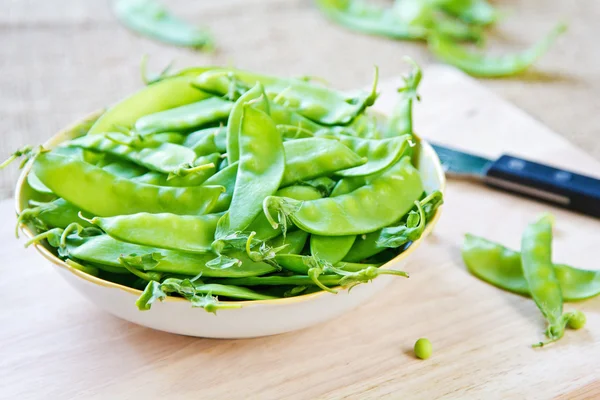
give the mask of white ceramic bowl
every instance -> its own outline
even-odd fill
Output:
[[[221,310],[215,315],[198,308],[192,308],[189,302],[180,298],[170,297],[163,302],[154,303],[150,311],[139,311],[134,303],[141,293],[137,290],[91,276],[71,267],[57,257],[43,245],[35,245],[36,250],[54,266],[59,274],[85,297],[113,315],[141,325],[159,330],[186,335],[214,338],[249,338],[277,334],[305,328],[336,317],[362,304],[388,284],[393,277],[384,274],[370,283],[357,286],[349,293],[345,290],[339,290],[338,294],[320,292],[296,297],[272,300],[237,302],[242,308]],[[439,160],[435,152],[428,143],[421,141],[420,146],[419,168],[426,191],[445,190],[445,176]],[[379,268],[388,268],[403,269],[407,258],[418,248],[423,240],[432,230],[440,216],[441,207],[430,222],[421,238],[413,243],[408,249]],[[49,149],[68,139],[78,136],[79,126],[87,121],[94,121],[101,113],[97,112],[55,135],[44,145]],[[16,188],[16,208],[19,215],[26,206],[32,192],[26,180],[30,165],[23,171]],[[28,237],[32,237],[35,233],[32,227],[24,225],[23,230]]]

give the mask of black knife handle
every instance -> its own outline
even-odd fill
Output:
[[[565,170],[555,168],[508,155],[504,155],[490,165],[485,175],[485,182],[491,186],[547,202],[575,211],[600,218],[600,180]]]

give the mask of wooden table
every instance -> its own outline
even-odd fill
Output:
[[[549,398],[578,399],[600,397],[600,298],[565,307],[569,310],[575,307],[586,312],[589,324],[582,331],[569,331],[561,341],[545,349],[532,349],[530,345],[543,337],[544,321],[533,301],[489,286],[470,275],[461,262],[460,249],[463,233],[470,232],[517,247],[525,224],[550,207],[464,182],[450,181],[441,220],[434,233],[409,261],[410,280],[397,280],[366,305],[333,321],[298,332],[249,340],[214,340],[177,336],[140,327],[105,314],[70,288],[34,250],[25,250],[13,237],[13,210],[11,201],[0,202],[0,292],[3,300],[0,309],[0,398],[102,399],[179,398],[235,399],[390,398],[431,399]],[[415,123],[423,136],[491,156],[506,151],[581,171],[600,171],[599,163],[513,106],[499,99],[465,76],[444,66],[427,69]],[[555,259],[590,269],[598,267],[600,221],[552,208],[557,218]],[[418,337],[429,337],[435,349],[432,358],[426,361],[415,360],[410,349]],[[394,84],[387,84],[381,100],[382,112],[391,106]]]
[[[211,64],[232,65],[276,74],[322,76],[337,87],[354,88],[370,80],[373,64],[379,65],[383,77],[398,76],[405,67],[403,56],[408,55],[423,65],[434,61],[423,44],[367,36],[348,31],[327,21],[314,7],[311,0],[224,0],[214,1],[168,0],[169,7],[178,15],[190,21],[208,26],[216,38],[218,49],[213,55],[163,45],[130,33],[115,20],[109,8],[109,1],[55,0],[0,0],[0,92],[0,159],[4,159],[19,146],[38,143],[79,117],[113,102],[141,86],[138,70],[142,54],[150,55],[150,70],[157,71],[174,58],[178,67]],[[559,21],[568,21],[570,29],[537,65],[536,70],[514,79],[481,80],[484,85],[505,97],[600,159],[600,141],[598,137],[600,106],[600,53],[598,49],[600,2],[596,0],[559,1],[535,0],[503,0],[496,2],[507,14],[492,44],[496,52],[521,50],[543,36]],[[15,166],[0,174],[0,199],[8,198],[18,171]]]

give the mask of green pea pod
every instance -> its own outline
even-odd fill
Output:
[[[360,156],[369,160],[365,164],[336,172],[336,176],[349,177],[371,175],[380,172],[391,165],[395,164],[402,156],[406,154],[409,147],[410,134],[381,140],[371,139],[365,139],[344,134],[342,130],[324,130],[317,134],[326,137],[331,137],[336,139]],[[347,131],[345,133],[352,133]]]
[[[168,293],[176,293],[189,300],[193,307],[200,307],[205,309],[206,311],[215,313],[219,310],[241,308],[240,305],[219,302],[213,295],[223,296],[231,299],[252,300],[266,300],[278,298],[278,297],[262,294],[250,289],[242,287],[230,285],[223,285],[215,283],[209,284],[205,284],[199,281],[192,281],[188,279],[167,278],[162,284],[154,281],[149,282],[141,295],[136,302],[139,310],[144,311],[149,310],[154,302],[165,299]]]
[[[551,341],[558,340],[563,335],[565,327],[562,320],[563,310],[563,298],[561,288],[551,259],[552,243],[552,233],[553,217],[546,215],[536,222],[528,225],[522,236],[521,245],[521,260],[524,276],[528,284],[529,290],[532,298],[548,322],[549,326],[546,334]]]
[[[386,249],[377,245],[377,242],[380,236],[381,230],[378,230],[373,232],[358,236],[354,242],[352,247],[344,257],[343,260],[347,262],[359,262],[380,253]]]
[[[298,182],[298,185],[303,186],[307,186],[316,189],[321,195],[321,197],[329,197],[337,183],[335,180],[326,176],[316,178],[300,182]],[[288,195],[283,197],[289,197]]]
[[[95,217],[88,221],[99,227],[113,238],[130,243],[195,253],[206,253],[211,251],[211,244],[213,240],[217,223],[222,214],[210,214],[198,216],[177,215],[164,213],[158,214],[138,213],[134,214],[111,217]]]
[[[197,102],[143,116],[135,122],[135,130],[140,134],[144,135],[168,131],[183,132],[199,128],[205,125],[225,120],[229,115],[233,107],[233,103],[216,97],[211,97]]]
[[[311,255],[327,262],[334,264],[342,260],[347,255],[356,239],[356,235],[344,236],[331,236],[311,235],[310,244]]]
[[[438,191],[434,191],[419,202],[415,202],[416,207],[408,213],[399,225],[386,227],[382,229],[363,235],[359,236],[348,253],[344,258],[345,261],[358,262],[376,255],[382,252],[388,248],[397,248],[401,252],[421,237],[426,225],[433,217],[437,209],[443,202],[443,197],[442,193]]]
[[[320,275],[317,282],[312,277],[305,275],[279,276],[260,276],[241,278],[224,278],[218,282],[228,285],[251,286],[262,286],[301,285],[311,286],[315,285],[324,286],[334,286],[353,287],[361,283],[367,283],[381,275],[393,275],[407,277],[408,275],[402,271],[383,269],[370,265],[357,271],[346,271],[336,267],[336,270],[345,275]],[[289,258],[294,256],[285,256]],[[346,262],[346,266],[350,265]]]
[[[528,283],[524,276],[520,253],[507,248],[499,244],[471,234],[467,234],[463,243],[462,256],[469,271],[479,278],[501,289],[531,297]],[[554,264],[555,273],[560,285],[564,301],[579,301],[600,295],[600,270],[584,270],[561,264]]]
[[[290,126],[291,127],[298,128],[304,131],[313,132],[313,133],[323,128],[323,126],[318,124],[303,116],[285,107],[278,104],[272,103],[270,106],[270,115],[276,125]]]
[[[230,69],[216,69],[205,72],[197,77],[194,84],[203,90],[223,96],[227,95],[232,96],[232,86],[236,89],[233,91],[243,93],[253,86],[258,82],[262,84],[267,94],[273,103],[281,105],[317,123],[324,125],[346,125],[350,123],[368,107],[375,103],[377,96],[376,90],[378,75],[377,68],[375,72],[375,77],[372,89],[369,93],[362,92],[353,96],[302,80],[290,78],[287,79],[257,74],[245,71]]]
[[[457,67],[471,75],[483,77],[499,77],[518,74],[526,70],[549,49],[559,35],[566,31],[566,25],[561,24],[549,33],[545,38],[529,49],[520,53],[497,57],[493,56],[470,52],[459,44],[441,35],[432,35],[428,41],[430,49],[435,56],[448,63]]]
[[[226,151],[226,149],[221,147],[217,144],[216,137],[219,132],[227,128],[222,127],[218,127],[214,128],[206,128],[189,134],[183,143],[184,146],[193,150],[197,156],[202,156],[214,153],[222,153]]]
[[[81,220],[79,214],[81,210],[72,204],[67,202],[65,199],[59,198],[49,203],[45,203],[33,208],[25,209],[19,216],[17,223],[17,227],[22,223],[26,223],[30,221],[34,221],[34,224],[47,227],[46,228],[59,228],[63,229],[75,222],[79,222],[85,227],[92,226],[86,222]]]
[[[306,243],[308,239],[308,233],[301,230],[295,230],[297,231],[289,232],[286,236],[280,235],[270,241],[270,246],[274,248],[278,248],[282,246],[287,246],[281,250],[277,253],[278,255],[293,254],[300,254],[304,248]]]
[[[328,175],[333,172],[344,170],[362,165],[366,163],[366,159],[360,156],[338,141],[324,138],[307,138],[284,142],[286,164],[281,186],[285,186],[321,176]]]
[[[498,13],[492,5],[486,0],[442,0],[435,3],[446,12],[470,24],[483,25],[489,25],[494,23],[498,18]]]
[[[221,193],[214,207],[213,212],[219,212],[226,211],[229,207],[231,203],[234,191],[238,167],[238,162],[229,165],[215,174],[205,181],[204,185],[215,185],[224,187],[225,191]]]
[[[134,214],[140,212],[185,214],[196,215],[205,214],[211,211],[220,195],[225,189],[221,186],[203,186],[180,188],[162,187],[136,183],[130,180],[124,179],[82,161],[48,153],[39,154],[32,168],[43,183],[59,196],[85,211],[98,216],[112,216],[128,214]]]
[[[215,256],[213,253],[199,254],[162,249],[123,242],[106,235],[85,238],[75,238],[69,237],[67,241],[67,247],[70,256],[76,259],[98,264],[106,265],[114,267],[123,268],[118,259],[123,255],[128,255],[132,254],[141,255],[158,253],[162,256],[159,262],[151,270],[158,272],[196,276],[200,274],[204,277],[216,277],[220,278],[231,277],[246,277],[263,275],[275,271],[274,267],[262,262],[255,262],[249,259],[243,251],[232,251],[231,256],[241,261],[229,268],[215,269],[207,267],[206,263],[212,260]],[[134,265],[135,268],[142,269],[142,266]]]
[[[283,268],[296,274],[305,275],[307,274],[310,267],[310,263],[306,261],[311,257],[293,254],[278,254],[276,257],[276,262]],[[364,264],[344,262],[333,263],[335,267],[348,272],[357,272],[365,269],[369,267],[379,268],[379,264]]]
[[[419,100],[419,96],[417,91],[422,77],[422,72],[420,68],[412,59],[407,59],[413,67],[411,71],[407,76],[403,76],[404,86],[398,89],[400,96],[398,102],[393,109],[391,114],[387,122],[384,132],[384,137],[392,137],[407,134],[413,135],[413,110],[414,102]]]
[[[310,131],[299,126],[291,125],[277,125],[277,128],[281,135],[284,141],[287,141],[301,139],[310,138],[314,137],[314,132]]]
[[[242,116],[239,137],[239,145],[240,157],[237,175],[229,215],[230,230],[233,232],[238,231],[243,231],[254,219],[261,212],[263,199],[275,193],[278,189],[284,173],[285,165],[284,150],[282,140],[271,118],[265,113],[246,104]]]
[[[102,169],[114,175],[124,178],[128,179],[135,178],[144,174],[147,173],[147,169],[130,162],[120,160],[114,161],[102,166]]]
[[[396,39],[403,39],[418,40],[427,38],[428,30],[421,26],[402,23],[392,9],[377,6],[358,0],[316,0],[317,7],[329,18],[333,21],[352,30],[374,35],[384,36]]]
[[[331,193],[331,197],[336,197],[341,195],[350,193],[355,190],[367,184],[366,177],[352,177],[350,178],[343,178],[338,181],[333,189]]]
[[[139,147],[136,145],[127,146],[127,140],[131,138],[127,135],[116,133],[111,133],[104,135],[89,135],[75,139],[66,143],[67,146],[84,148],[83,149],[107,153],[147,168],[151,170],[167,174],[174,171],[183,165],[188,165],[193,163],[196,158],[196,154],[190,149],[181,145],[169,143],[151,143],[149,147]]]
[[[267,98],[264,95],[264,87],[258,82],[252,89],[248,91],[236,101],[228,119],[226,135],[226,142],[227,158],[229,163],[233,163],[239,160],[240,156],[240,146],[239,142],[242,126],[242,119],[245,111],[246,105],[252,103],[256,107],[269,114],[270,109],[270,105]],[[257,100],[262,98],[262,100]]]
[[[88,135],[109,132],[116,132],[120,127],[132,128],[137,120],[142,116],[170,109],[202,100],[211,97],[211,95],[192,86],[191,87],[192,77],[174,77],[156,83],[146,87],[121,101],[110,108],[98,119],[90,129]]]
[[[256,239],[263,240],[268,240],[281,235],[282,233],[281,229],[276,229],[272,227],[265,214],[261,212],[246,229],[247,232],[256,232]],[[319,199],[323,197],[319,191],[309,186],[290,186],[279,190],[276,193],[277,196],[286,197],[302,201]],[[280,247],[278,246],[272,246],[275,247]]]
[[[30,171],[27,176],[27,182],[30,187],[35,191],[39,193],[45,194],[52,195],[53,193],[50,189],[46,187],[32,171]]]
[[[133,178],[132,180],[136,182],[160,186],[182,187],[197,186],[202,185],[205,181],[216,173],[216,169],[215,165],[219,163],[220,157],[218,152],[213,154],[199,157],[193,162],[198,166],[186,169],[186,172],[182,172],[180,176],[172,174],[168,175],[154,171],[151,171],[139,176]]]
[[[314,234],[329,236],[341,236],[368,233],[389,225],[397,221],[410,210],[423,191],[422,183],[418,172],[410,163],[410,157],[405,157],[368,184],[346,195],[310,201],[300,202],[285,198],[271,197],[266,198],[263,205],[266,214],[271,207],[277,208],[289,217],[293,223],[301,229]],[[268,217],[274,227],[278,225],[269,214]]]
[[[278,190],[276,193],[277,196],[290,198],[303,201],[319,199],[325,197],[321,191],[314,187],[310,186],[298,185],[288,186]]]
[[[195,27],[180,19],[170,14],[168,10],[161,4],[154,0],[115,0],[113,3],[114,12],[118,19],[128,28],[145,36],[170,44],[198,49],[212,47],[213,41],[210,33],[206,30]]]

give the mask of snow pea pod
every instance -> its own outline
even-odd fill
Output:
[[[350,250],[356,239],[356,235],[342,236],[331,236],[311,235],[310,242],[310,247],[311,255],[332,264],[336,264],[344,258]]]
[[[415,201],[423,193],[423,186],[418,172],[410,163],[410,157],[405,157],[368,184],[348,194],[344,195],[311,201],[300,202],[289,199],[274,197],[267,197],[263,204],[266,215],[272,206],[289,217],[293,223],[301,229],[311,233],[326,236],[339,236],[368,233],[389,225],[397,221],[411,209]],[[278,226],[269,213],[267,216],[274,227]]]
[[[128,145],[131,138],[127,135],[116,133],[112,133],[104,135],[89,135],[75,139],[67,143],[66,146],[76,147],[99,152],[107,153],[147,168],[151,170],[167,174],[172,172],[183,165],[188,165],[193,163],[196,158],[196,154],[190,149],[181,145],[169,143],[149,143],[149,147],[141,147],[136,144]]]
[[[400,97],[397,103],[394,107],[386,123],[386,126],[383,132],[385,137],[393,137],[405,134],[413,135],[413,108],[415,101],[419,101],[419,96],[417,91],[422,78],[422,72],[420,68],[411,58],[407,60],[413,67],[410,73],[402,78],[404,82],[404,86],[398,89]]]
[[[338,181],[334,187],[331,193],[331,197],[336,197],[345,194],[347,194],[367,184],[367,181],[365,177],[352,177],[348,178],[343,178]]]
[[[31,171],[30,171],[27,176],[27,182],[30,187],[35,191],[39,193],[51,195],[54,193],[40,181],[36,174]]]
[[[437,5],[446,12],[461,19],[470,24],[485,25],[489,25],[495,22],[498,18],[498,14],[494,7],[486,0],[442,0],[437,2]]]
[[[236,179],[238,168],[238,162],[229,165],[215,174],[205,181],[204,185],[215,185],[224,187],[225,191],[221,193],[214,207],[213,212],[219,212],[226,211],[229,207],[231,203],[235,186]]]
[[[270,103],[270,115],[277,126],[281,125],[299,128],[306,131],[313,132],[313,133],[323,128],[323,126],[285,107],[275,103]]]
[[[292,198],[292,199],[305,201],[306,200],[315,200],[324,197],[322,192],[315,188],[311,186],[297,185],[293,185],[295,186],[290,186],[279,189],[276,193],[277,196],[284,197]]]
[[[229,115],[233,107],[233,103],[216,97],[211,97],[197,102],[143,116],[135,122],[135,130],[140,134],[145,135],[155,133],[172,131],[177,132],[188,131],[192,129],[196,129],[208,124],[225,120]]]
[[[261,211],[263,199],[275,193],[278,189],[284,173],[285,165],[284,149],[282,140],[271,118],[264,112],[245,103],[242,115],[239,136],[239,152],[240,156],[234,191],[229,212],[229,227],[232,232],[244,230]]]
[[[199,157],[194,161],[195,167],[186,168],[186,170],[178,175],[172,174],[168,175],[154,171],[151,171],[133,178],[132,180],[136,182],[160,186],[182,187],[197,186],[201,185],[209,178],[215,174],[216,170],[215,165],[220,161],[220,153],[213,154]]]
[[[81,210],[61,197],[51,202],[41,204],[35,207],[26,209],[20,214],[17,222],[17,226],[22,223],[25,223],[29,221],[39,221],[39,225],[45,226],[48,228],[65,228],[73,222],[79,222],[85,227],[92,226],[86,222],[81,220],[78,215]]]
[[[403,23],[400,21],[391,8],[385,8],[370,4],[363,1],[353,0],[316,0],[317,7],[329,18],[333,21],[352,30],[363,32],[369,34],[384,36],[396,39],[408,39],[413,40],[426,39],[428,30],[420,26],[415,26]]]
[[[407,216],[397,225],[393,225],[358,237],[348,254],[344,257],[344,261],[357,262],[379,254],[387,248],[398,248],[400,253],[405,250],[412,242],[418,240],[421,236],[428,222],[432,219],[436,212],[443,202],[443,197],[442,193],[438,191],[434,191],[418,202],[415,202],[416,209],[411,210]]]
[[[321,138],[307,138],[284,142],[286,164],[281,186],[285,186],[332,173],[338,171],[359,166],[365,164],[367,160],[358,155],[343,144],[336,140]]]
[[[564,334],[563,311],[563,298],[560,284],[557,277],[551,260],[552,238],[552,227],[553,221],[552,217],[547,215],[528,225],[522,236],[521,245],[521,259],[523,274],[528,285],[531,296],[549,324],[546,334],[551,341],[558,340]]]
[[[275,271],[275,268],[265,263],[251,261],[244,252],[232,252],[232,257],[239,259],[241,263],[229,268],[217,269],[206,267],[206,263],[216,256],[210,253],[198,254],[158,248],[128,243],[116,240],[107,235],[100,235],[91,237],[81,238],[68,237],[67,242],[68,255],[79,260],[121,268],[124,268],[118,260],[124,255],[146,255],[159,253],[161,256],[159,261],[152,268],[153,272],[169,273],[196,276],[200,274],[204,277],[216,277],[220,278],[231,277],[246,277],[263,275]],[[144,266],[132,264],[136,268],[142,270]]]
[[[308,274],[309,267],[311,266],[305,261],[311,257],[294,254],[277,254],[276,259],[277,263],[282,267],[287,270],[297,274],[304,275]],[[369,267],[379,268],[379,264],[366,264],[343,262],[339,262],[337,263],[333,263],[335,267],[348,272],[357,272],[365,269]],[[326,272],[326,274],[333,275],[330,273]],[[324,275],[320,275],[321,278]]]
[[[278,256],[288,254],[300,254],[304,248],[306,243],[308,239],[308,233],[301,230],[297,230],[289,233],[285,237],[281,235],[271,240],[270,245],[274,248],[278,248],[281,246],[287,245],[286,247],[278,252]]]
[[[232,299],[255,300],[266,300],[279,298],[277,297],[260,293],[250,289],[238,286],[217,284],[215,283],[205,284],[197,282],[194,282],[194,290],[196,294],[209,294],[226,297]],[[164,283],[169,285],[168,279]]]
[[[428,42],[430,50],[434,55],[442,60],[463,70],[471,75],[483,77],[499,77],[517,74],[527,69],[546,52],[560,34],[566,30],[566,25],[559,25],[544,38],[532,47],[520,53],[501,56],[497,57],[471,52],[459,44],[441,35],[432,35]]]
[[[208,47],[212,47],[213,40],[210,34],[207,30],[195,27],[180,19],[174,16],[161,4],[154,0],[117,0],[113,2],[113,8],[116,16],[126,27],[143,35],[170,44],[198,49]]]
[[[228,162],[231,163],[238,161],[240,157],[240,144],[239,144],[242,119],[246,105],[252,103],[256,107],[269,114],[270,105],[267,98],[264,95],[264,87],[258,82],[254,87],[245,93],[236,101],[228,119],[226,135],[226,149]],[[262,95],[262,100],[260,100]]]
[[[318,136],[335,138],[360,156],[364,157],[368,160],[365,164],[336,172],[336,175],[344,177],[364,176],[377,173],[394,164],[406,153],[409,147],[410,134],[381,140],[360,138],[345,134],[343,130],[331,129],[333,130],[324,130],[316,133]]]
[[[300,182],[298,182],[298,185],[308,186],[314,188],[320,192],[322,197],[329,197],[337,183],[336,181],[326,176],[316,178]],[[288,196],[282,196],[285,197],[290,197]]]
[[[274,238],[282,234],[282,230],[273,228],[264,213],[260,212],[247,228],[246,231],[251,232],[256,232],[256,239],[262,240],[266,240]],[[312,187],[306,186],[291,186],[281,189],[276,192],[276,195],[302,201],[319,199],[323,197],[321,193]],[[272,246],[274,247],[279,247],[280,246]]]
[[[415,28],[419,27],[429,32],[434,31],[449,37],[455,40],[474,40],[476,41],[481,39],[481,29],[479,26],[465,23],[440,11],[439,3],[447,0],[426,1],[416,0],[404,0],[395,2],[394,7],[388,12],[392,12],[397,18],[399,24],[409,26]],[[464,0],[458,0],[460,1],[464,3]]]
[[[378,76],[378,72],[376,68],[372,90],[368,93],[362,92],[354,96],[350,96],[328,88],[298,79],[276,77],[257,74],[245,71],[230,69],[214,69],[203,73],[195,79],[194,84],[203,90],[223,96],[231,93],[233,85],[239,92],[243,93],[259,82],[263,85],[266,92],[273,103],[279,104],[319,124],[326,125],[346,125],[350,123],[368,107],[374,103],[377,97],[376,89]]]
[[[164,213],[157,214],[143,213],[110,217],[95,217],[87,222],[97,226],[113,238],[130,243],[195,253],[206,253],[211,251],[211,247],[218,220],[222,214],[209,214],[197,216],[179,215]]]
[[[142,116],[166,110],[202,100],[211,97],[211,95],[196,88],[191,85],[192,77],[174,77],[158,82],[146,87],[121,101],[110,108],[98,119],[90,129],[88,135],[109,132],[113,132],[117,130],[121,127],[132,128],[137,120]]]
[[[168,278],[161,283],[154,281],[149,281],[144,290],[136,302],[137,307],[141,311],[149,310],[154,302],[166,299],[168,293],[177,293],[190,302],[192,307],[200,307],[208,312],[217,313],[217,311],[224,309],[234,309],[241,308],[241,304],[224,303],[219,301],[213,294],[226,297],[233,299],[252,300],[267,300],[276,298],[278,297],[262,294],[247,288],[230,285],[224,285],[216,283],[205,284],[201,281],[194,279],[186,279]]]
[[[202,156],[218,152],[219,153],[227,152],[225,148],[221,148],[217,142],[216,137],[218,132],[227,128],[221,127],[215,127],[213,128],[207,128],[194,132],[187,136],[183,144],[184,146],[193,150],[197,156]]]
[[[162,187],[136,183],[130,180],[124,179],[82,161],[48,153],[39,154],[32,168],[43,183],[59,196],[85,211],[97,216],[112,216],[145,212],[158,213],[165,212],[180,214],[200,215],[210,212],[219,196],[225,189],[221,186],[203,186],[182,188]]]
[[[371,265],[357,271],[347,271],[337,268],[338,272],[345,274],[343,275],[330,275],[326,274],[318,276],[318,283],[310,277],[306,275],[278,276],[258,276],[242,278],[224,278],[218,282],[229,285],[250,286],[269,286],[292,285],[311,286],[316,285],[335,286],[340,285],[344,287],[352,287],[361,283],[367,283],[381,275],[393,275],[407,277],[409,275],[402,271],[382,269]]]
[[[72,223],[78,222],[86,228],[89,224],[81,220],[78,215],[81,210],[72,204],[61,198],[59,198],[48,203],[43,203],[35,207],[23,210],[18,220],[17,227],[22,223],[33,221],[40,227],[57,228],[65,228]],[[105,171],[123,178],[131,178],[144,173],[145,169],[137,166],[131,163],[120,161],[115,161],[102,167]],[[28,176],[34,172],[30,170]]]
[[[102,169],[114,175],[124,178],[129,179],[137,177],[142,175],[147,172],[147,169],[143,167],[137,165],[126,161],[118,160],[119,161],[114,161],[102,166]]]
[[[149,310],[152,304],[158,299],[164,300],[168,293],[178,293],[191,302],[193,306],[201,306],[207,311],[211,312],[226,308],[240,308],[239,305],[226,304],[217,302],[198,305],[198,295],[221,296],[231,299],[250,300],[266,300],[275,299],[279,297],[263,294],[258,292],[244,287],[214,283],[206,284],[199,280],[169,278],[160,283],[153,281],[149,282],[136,304],[141,311]]]
[[[524,276],[520,253],[475,235],[467,234],[463,243],[462,254],[463,259],[469,271],[477,277],[501,289],[526,296],[531,296],[529,286]],[[554,270],[560,286],[564,301],[578,301],[594,297],[600,294],[600,270],[585,270],[576,268],[563,264],[554,264]]]

